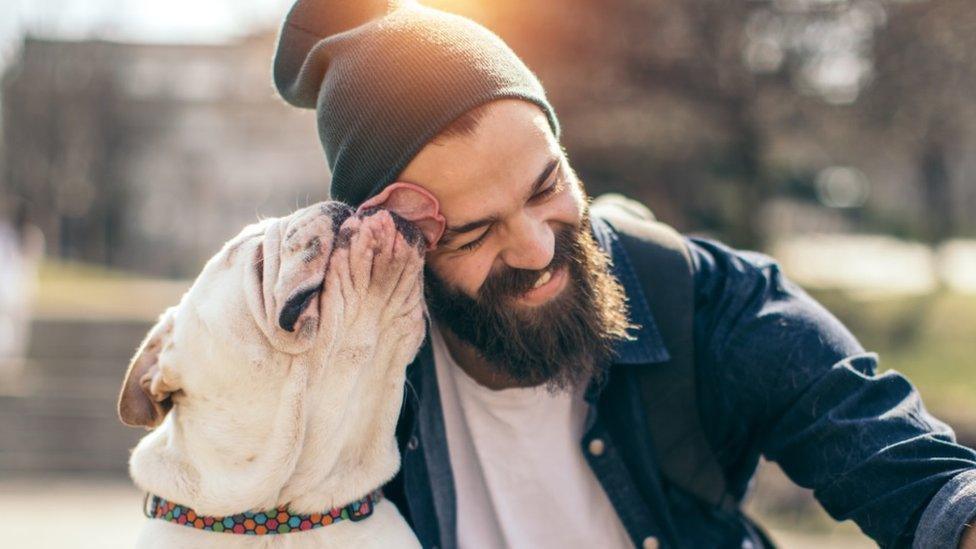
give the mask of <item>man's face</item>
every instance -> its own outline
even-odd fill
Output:
[[[559,226],[579,227],[586,199],[570,170],[541,110],[525,101],[503,100],[488,105],[473,134],[439,138],[427,145],[402,172],[400,179],[423,186],[437,197],[448,226],[436,249],[427,256],[427,265],[445,281],[474,298],[491,271],[506,268],[543,271],[553,258],[554,233]],[[531,307],[541,304],[558,294],[565,284],[561,283],[533,295],[520,298],[516,306]]]
[[[626,326],[623,291],[608,273],[606,256],[597,249],[588,228],[584,191],[563,155],[542,111],[527,101],[505,100],[488,104],[472,134],[439,137],[427,145],[402,172],[400,179],[427,188],[439,201],[448,225],[436,248],[427,255],[428,302],[433,318],[509,377],[527,386],[544,383],[560,388],[586,381],[609,351],[611,341],[623,336]]]

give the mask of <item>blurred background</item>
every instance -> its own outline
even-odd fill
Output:
[[[952,424],[962,442],[976,444],[976,137],[976,14],[970,0],[622,0],[539,2],[508,0],[430,0],[425,3],[470,16],[501,34],[540,76],[559,114],[570,159],[592,193],[621,192],[643,201],[672,226],[773,254],[788,272],[845,322],[869,349],[880,352],[883,366],[904,372],[916,383],[931,410]],[[0,6],[0,511],[0,521],[17,546],[73,546],[128,547],[141,522],[141,497],[125,476],[128,450],[143,433],[121,427],[114,414],[115,398],[129,357],[156,315],[176,301],[207,258],[244,224],[326,198],[329,177],[311,113],[287,107],[274,94],[269,73],[277,25],[291,0],[5,0]],[[810,492],[792,486],[773,463],[763,465],[748,507],[784,547],[871,547],[852,523],[834,523],[817,507]],[[86,516],[60,515],[73,528],[46,529],[37,509],[96,511],[115,526],[96,525]]]

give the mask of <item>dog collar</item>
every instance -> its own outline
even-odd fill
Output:
[[[321,513],[299,514],[291,512],[284,506],[269,511],[257,512],[250,511],[229,516],[210,516],[198,514],[190,508],[147,493],[147,501],[151,498],[151,505],[146,511],[147,516],[206,531],[220,532],[249,535],[268,535],[310,530],[330,525],[344,520],[359,521],[366,519],[372,514],[375,506],[382,498],[382,491],[378,489],[364,497],[342,507],[335,507]]]

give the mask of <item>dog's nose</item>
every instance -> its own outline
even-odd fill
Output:
[[[327,202],[319,203],[319,210],[322,215],[328,216],[332,219],[333,231],[335,233],[345,220],[353,214],[354,210],[349,206],[340,202],[331,201]]]
[[[334,240],[337,232],[344,221],[352,215],[353,211],[349,206],[336,202],[323,202],[308,207],[293,214],[288,222],[288,228],[284,235],[284,249],[290,254],[301,255],[303,263],[310,263],[320,256],[322,252],[328,252],[328,245],[324,250],[322,245]]]
[[[316,204],[295,212],[288,219],[288,230],[284,236],[286,242],[293,246],[298,245],[297,240],[306,240],[310,237],[310,233],[316,233],[311,236],[322,235],[322,230],[326,227],[330,227],[333,235],[337,232],[342,223],[353,214],[353,209],[346,204],[330,201]],[[329,223],[323,223],[323,218],[327,219]]]

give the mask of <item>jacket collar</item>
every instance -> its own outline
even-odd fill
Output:
[[[616,233],[607,221],[594,215],[591,219],[592,231],[599,247],[612,258],[611,273],[622,285],[628,300],[628,319],[634,327],[630,332],[631,338],[619,341],[615,349],[615,362],[621,364],[641,364],[666,362],[670,360],[670,355],[664,343],[646,300],[641,284]]]

